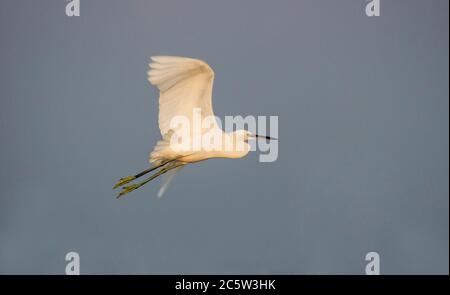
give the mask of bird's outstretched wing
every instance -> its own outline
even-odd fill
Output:
[[[194,108],[201,108],[201,117],[214,116],[212,105],[212,90],[214,77],[214,73],[207,63],[203,61],[195,59],[181,57],[167,56],[153,56],[149,65],[148,79],[150,83],[156,86],[160,90],[159,103],[159,126],[162,136],[170,130],[170,123],[173,117],[178,116],[185,116],[192,122]]]

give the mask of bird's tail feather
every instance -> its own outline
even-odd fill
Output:
[[[158,165],[168,159],[172,159],[176,157],[176,156],[170,146],[170,143],[172,136],[175,133],[171,130],[168,131],[163,137],[162,139],[158,141],[153,150],[150,154],[149,157],[149,163],[153,164],[154,165]]]

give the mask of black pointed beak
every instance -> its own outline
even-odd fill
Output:
[[[255,138],[260,139],[273,140],[277,140],[277,138],[275,138],[267,136],[257,135],[256,133]]]

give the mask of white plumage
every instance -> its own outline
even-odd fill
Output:
[[[213,132],[222,139],[213,150],[207,149],[183,150],[175,149],[171,141],[173,134],[171,127],[171,122],[175,117],[180,116],[187,118],[190,123],[191,137],[202,136],[205,130],[196,130],[192,125],[194,121],[193,114],[194,109],[201,110],[200,120],[214,116],[212,105],[212,90],[214,79],[214,72],[206,62],[196,59],[171,56],[153,56],[149,65],[148,80],[159,89],[159,114],[158,121],[162,139],[158,141],[150,155],[149,160],[153,167],[135,175],[122,178],[117,182],[114,188],[124,185],[156,169],[160,169],[159,171],[142,182],[123,187],[118,197],[126,194],[138,188],[162,174],[168,173],[157,196],[162,196],[174,174],[187,164],[213,158],[241,158],[248,154],[249,150],[248,139],[258,137],[245,130],[226,133],[219,128],[215,119],[207,132]],[[243,149],[235,149],[236,145],[231,148],[223,146],[227,139],[239,144]]]
[[[214,76],[214,72],[205,62],[195,59],[181,57],[161,56],[154,56],[149,66],[148,79],[150,83],[154,85],[160,90],[159,103],[159,126],[162,136],[168,132],[170,128],[170,122],[173,117],[179,115],[192,119],[192,112],[193,108],[200,108],[202,111],[202,116],[213,116],[212,101],[212,91]]]

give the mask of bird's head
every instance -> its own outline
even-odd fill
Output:
[[[229,153],[228,156],[232,158],[239,158],[243,157],[248,154],[251,149],[251,145],[249,144],[249,140],[258,139],[264,139],[266,140],[275,139],[270,137],[261,135],[255,134],[246,130],[238,130],[230,133],[227,133],[226,140],[224,145],[224,149]]]

